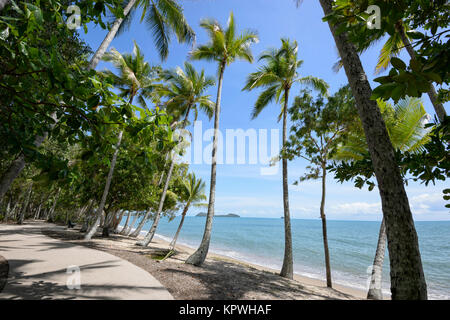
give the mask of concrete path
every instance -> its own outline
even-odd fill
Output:
[[[150,300],[165,299],[173,299],[170,293],[149,273],[127,261],[107,253],[100,251],[50,238],[41,234],[41,228],[50,224],[35,223],[20,225],[0,225],[0,254],[9,262],[9,273],[6,285],[0,295],[0,299],[122,299],[146,299]]]

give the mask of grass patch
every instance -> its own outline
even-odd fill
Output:
[[[154,252],[147,255],[148,257],[154,260],[160,261],[164,260],[169,253],[172,253],[168,256],[172,256],[174,252],[168,249],[166,250],[159,250]]]

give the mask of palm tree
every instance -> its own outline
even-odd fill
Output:
[[[287,117],[289,93],[292,87],[295,83],[300,83],[310,85],[325,94],[326,94],[328,86],[323,80],[310,76],[306,77],[300,77],[297,71],[304,61],[297,59],[298,45],[296,41],[291,43],[288,39],[281,39],[282,45],[280,49],[272,49],[262,54],[259,59],[267,62],[258,71],[250,74],[243,90],[251,91],[256,88],[264,88],[264,90],[257,99],[252,114],[252,118],[255,119],[265,107],[275,100],[282,105],[281,112],[279,119],[283,117],[283,148],[287,140]],[[292,279],[293,273],[292,238],[291,233],[288,190],[288,182],[287,159],[282,158],[282,171],[283,199],[285,234],[285,249],[282,269],[280,275]]]
[[[156,90],[157,94],[168,99],[165,105],[167,113],[178,119],[184,117],[182,128],[186,127],[188,118],[191,110],[194,112],[195,120],[197,119],[199,110],[205,113],[211,119],[214,113],[214,104],[211,100],[211,96],[203,94],[209,87],[215,85],[215,78],[210,76],[206,76],[203,69],[199,74],[189,62],[185,62],[184,67],[185,71],[179,67],[173,70],[167,70],[162,73],[163,80],[167,81],[167,85],[160,87]]]
[[[117,88],[121,91],[120,96],[129,98],[129,104],[132,104],[135,97],[137,97],[139,103],[146,108],[145,98],[149,98],[154,87],[155,75],[155,69],[151,67],[144,57],[138,45],[134,42],[133,54],[121,54],[116,50],[113,47],[110,52],[104,56],[104,60],[113,63],[119,73],[117,75],[110,71],[101,72],[105,77],[109,77]],[[116,162],[123,135],[123,130],[120,130],[111,163],[103,193],[96,215],[96,219],[90,229],[86,234],[84,240],[90,240],[95,233],[98,227],[106,201],[113,175]],[[104,225],[103,232],[106,237],[108,234],[108,225]]]
[[[196,120],[199,110],[203,112],[210,118],[213,116],[213,107],[214,103],[210,100],[210,95],[203,95],[207,89],[215,84],[215,78],[206,76],[203,69],[199,74],[189,62],[184,63],[185,71],[178,67],[174,70],[166,71],[162,73],[162,77],[168,84],[156,89],[155,93],[160,96],[168,99],[165,105],[168,114],[172,115],[174,120],[171,126],[176,127],[180,119],[185,118],[181,124],[183,130],[186,126],[190,112],[193,110]],[[146,246],[151,242],[153,238],[158,225],[164,202],[175,163],[174,153],[171,149],[170,166],[166,178],[166,180],[154,221],[149,231],[143,240],[136,243],[137,245]]]
[[[183,191],[183,197],[185,202],[185,206],[181,216],[181,220],[175,235],[169,246],[171,251],[174,251],[177,240],[185,219],[185,217],[191,205],[198,206],[204,206],[204,204],[198,204],[207,199],[205,195],[205,183],[201,179],[197,179],[194,173],[188,175],[186,182],[184,180]]]
[[[183,14],[183,10],[176,0],[125,0],[123,11],[124,18],[116,18],[104,40],[91,59],[89,66],[90,69],[95,69],[100,60],[119,31],[119,29],[125,30],[129,26],[134,14],[138,8],[142,8],[143,12],[140,21],[144,20],[148,28],[151,32],[157,49],[162,60],[167,59],[171,33],[175,34],[179,42],[185,42],[189,43],[193,42],[195,38],[195,34],[188,24]]]
[[[426,281],[424,276],[417,235],[402,178],[400,171],[397,165],[392,144],[380,111],[376,102],[370,99],[372,91],[355,46],[348,39],[347,32],[338,32],[339,24],[334,24],[329,21],[329,28],[335,40],[350,85],[355,98],[358,111],[363,127],[379,188],[386,228],[391,267],[391,287],[392,299],[427,299]],[[332,14],[334,1],[330,0],[319,0],[325,15]]]
[[[216,21],[207,19],[202,21],[200,25],[208,32],[210,39],[208,44],[199,46],[191,52],[191,59],[196,60],[203,60],[214,61],[218,63],[218,82],[217,95],[214,114],[214,133],[212,154],[211,171],[210,188],[208,209],[203,237],[199,248],[185,262],[199,267],[206,258],[209,248],[214,212],[216,179],[217,147],[218,142],[217,137],[219,125],[223,76],[226,68],[237,59],[253,62],[253,57],[251,52],[250,45],[258,41],[257,33],[250,31],[245,31],[239,35],[236,34],[236,27],[233,13],[231,11],[226,30]]]
[[[408,98],[399,101],[394,107],[380,99],[377,101],[384,118],[388,132],[394,148],[399,151],[412,153],[421,152],[424,146],[429,140],[429,132],[423,128],[428,116],[420,99],[416,98]],[[356,161],[367,157],[369,153],[363,130],[359,123],[358,125],[349,135],[345,143],[339,147],[337,151],[333,156],[333,160],[344,161]],[[383,218],[380,228],[376,252],[373,264],[371,276],[371,281],[367,296],[368,299],[381,300],[382,296],[381,283],[386,244],[386,231],[384,219]]]

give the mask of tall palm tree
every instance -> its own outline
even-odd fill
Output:
[[[310,76],[306,77],[300,77],[297,71],[304,61],[297,59],[298,45],[296,41],[291,42],[287,39],[281,39],[282,45],[280,49],[272,49],[262,54],[258,60],[265,60],[265,65],[259,68],[258,72],[251,73],[248,77],[244,90],[250,91],[256,88],[263,88],[264,90],[257,99],[252,114],[252,118],[255,119],[265,107],[275,100],[276,102],[281,104],[281,112],[279,118],[283,117],[283,148],[287,140],[287,117],[289,97],[290,90],[295,83],[300,83],[309,85],[325,94],[326,94],[328,86],[323,80]],[[284,207],[285,248],[283,264],[280,275],[292,279],[293,277],[293,266],[292,243],[289,206],[288,182],[287,159],[283,158],[282,163],[283,209]]]
[[[165,106],[168,114],[172,115],[174,120],[171,126],[176,127],[178,124],[183,130],[186,126],[191,110],[194,112],[196,120],[199,111],[204,112],[210,119],[214,112],[214,103],[210,100],[210,96],[203,94],[207,89],[215,84],[215,78],[206,76],[203,69],[199,74],[189,62],[184,63],[185,70],[184,71],[179,67],[173,70],[169,70],[162,73],[162,77],[168,84],[159,87],[154,91],[157,95],[167,99]],[[146,246],[152,241],[157,228],[171,177],[175,163],[174,152],[175,151],[171,150],[170,165],[166,178],[166,180],[157,211],[152,225],[144,239],[138,242],[137,245]],[[178,121],[183,118],[181,125]]]
[[[257,33],[250,31],[245,31],[240,34],[236,34],[236,27],[233,13],[231,12],[228,20],[227,27],[223,28],[216,20],[203,19],[200,25],[208,32],[210,39],[209,43],[195,48],[191,53],[191,59],[196,60],[203,60],[214,61],[218,63],[218,82],[217,95],[214,114],[214,132],[212,153],[211,172],[209,200],[208,209],[203,237],[199,248],[185,262],[199,267],[206,258],[208,252],[212,228],[212,222],[214,213],[216,178],[217,150],[219,123],[221,106],[221,99],[223,78],[226,67],[238,59],[250,62],[253,62],[253,56],[251,52],[250,45],[258,41]]]
[[[384,118],[388,132],[394,148],[399,151],[412,153],[421,152],[424,146],[429,140],[429,132],[424,128],[424,124],[428,116],[420,99],[416,98],[408,98],[399,101],[394,107],[380,99],[377,101]],[[339,147],[333,157],[334,160],[343,161],[356,161],[367,157],[369,153],[363,130],[360,124],[350,133],[345,143]],[[382,296],[381,284],[382,280],[382,271],[384,260],[386,245],[386,231],[384,219],[383,218],[380,228],[376,252],[373,264],[371,276],[371,281],[367,296],[368,299],[381,300]]]
[[[205,184],[202,180],[197,178],[194,173],[190,173],[184,182],[183,191],[183,198],[185,205],[183,211],[181,215],[181,220],[177,230],[173,239],[170,244],[170,250],[174,250],[179,234],[181,230],[187,213],[191,205],[198,206],[204,206],[205,204],[199,202],[205,201],[207,198],[205,194]]]
[[[95,69],[102,57],[117,34],[120,28],[123,30],[129,27],[131,21],[138,8],[142,8],[141,23],[145,18],[145,24],[151,32],[157,49],[162,60],[167,59],[171,33],[175,34],[179,42],[185,42],[190,43],[194,41],[195,37],[195,33],[188,24],[183,14],[183,10],[176,0],[124,0],[123,5],[123,12],[124,18],[116,18],[104,40],[91,59],[89,66],[90,69]]]
[[[136,42],[134,42],[133,53],[120,54],[118,51],[112,48],[110,52],[104,56],[104,60],[112,63],[118,71],[117,75],[110,71],[105,71],[102,73],[105,77],[109,77],[117,88],[121,91],[120,95],[129,99],[129,103],[132,104],[135,97],[137,97],[139,103],[146,108],[145,98],[149,98],[154,87],[154,82],[156,78],[155,69],[151,67],[149,63],[145,61],[145,58]],[[103,193],[96,215],[96,219],[84,238],[86,240],[90,240],[97,230],[99,222],[101,218],[108,194],[113,175],[116,162],[123,135],[123,130],[119,130],[117,141],[111,163]],[[107,235],[109,226],[105,224],[104,229],[104,235]]]
[[[355,46],[348,39],[347,32],[338,32],[339,24],[334,24],[329,21],[328,25],[333,36],[355,99],[358,112],[363,126],[368,147],[371,157],[380,193],[387,235],[391,269],[391,287],[392,299],[427,299],[427,291],[417,236],[407,196],[400,171],[397,165],[392,144],[380,111],[376,102],[370,99],[372,91]],[[332,14],[334,1],[330,0],[319,0],[325,15]]]

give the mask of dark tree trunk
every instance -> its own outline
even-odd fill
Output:
[[[427,290],[422,265],[417,235],[400,171],[395,159],[394,152],[386,127],[376,102],[370,99],[372,91],[355,47],[348,39],[345,32],[339,34],[335,30],[339,27],[328,23],[334,37],[346,74],[354,95],[359,116],[362,122],[367,142],[378,184],[386,227],[391,271],[391,289],[392,299],[427,299]],[[325,16],[332,13],[332,0],[320,0]]]

